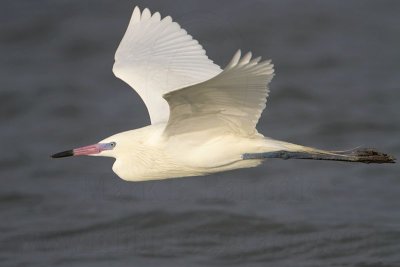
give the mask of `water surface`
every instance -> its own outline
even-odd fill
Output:
[[[270,97],[258,127],[266,136],[327,149],[344,149],[359,146],[371,146],[398,156],[400,152],[400,126],[399,122],[400,80],[400,1],[384,1],[151,1],[5,0],[0,5],[0,107],[2,151],[0,158],[1,181],[0,194],[0,266],[11,266],[316,266],[400,266],[400,181],[398,165],[372,165],[320,162],[270,160],[260,167],[201,177],[138,183],[121,181],[111,170],[112,160],[105,158],[71,158],[53,161],[48,155],[64,149],[90,144],[121,131],[145,126],[149,121],[144,104],[127,85],[114,77],[111,71],[114,53],[125,30],[134,5],[147,6],[175,19],[205,47],[209,56],[218,64],[225,66],[238,47],[273,60],[277,74],[272,83]]]

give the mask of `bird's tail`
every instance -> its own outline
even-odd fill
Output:
[[[260,153],[247,153],[243,155],[243,159],[262,159],[271,158],[294,159],[304,159],[321,160],[342,161],[349,162],[376,163],[395,163],[395,157],[378,151],[374,149],[368,148],[362,149],[358,148],[350,150],[344,151],[329,151],[312,148],[288,143],[279,141],[276,141],[281,145],[279,149],[272,151]]]

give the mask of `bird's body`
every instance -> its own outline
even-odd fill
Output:
[[[175,177],[194,176],[202,175],[241,168],[254,167],[262,163],[262,159],[243,160],[243,155],[247,153],[260,153],[271,151],[287,150],[297,146],[276,140],[268,139],[257,133],[252,136],[242,136],[232,133],[220,134],[216,134],[204,132],[195,132],[176,137],[169,138],[163,135],[166,124],[157,124],[117,134],[102,141],[99,143],[106,143],[115,140],[118,145],[109,153],[105,150],[100,156],[112,156],[117,153],[118,155],[112,169],[117,175],[123,179],[133,181],[160,179]]]
[[[124,180],[137,181],[201,175],[241,168],[258,166],[266,158],[274,157],[287,158],[298,158],[369,162],[393,162],[393,157],[374,151],[329,152],[266,138],[256,130],[257,123],[265,106],[269,91],[267,86],[274,74],[273,66],[270,61],[261,61],[261,58],[252,58],[251,52],[241,56],[240,50],[236,52],[231,61],[223,70],[206,56],[203,48],[175,22],[169,17],[162,18],[158,12],[151,14],[147,8],[141,12],[137,6],[134,11],[127,30],[117,50],[113,70],[116,75],[134,88],[142,98],[149,112],[151,125],[138,129],[116,134],[101,141],[97,144],[55,154],[53,157],[62,157],[76,155],[88,155],[114,157],[116,160],[113,166],[114,172]]]

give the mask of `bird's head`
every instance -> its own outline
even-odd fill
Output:
[[[117,151],[119,147],[123,141],[118,135],[115,135],[107,138],[95,144],[76,148],[60,152],[52,155],[51,157],[55,158],[59,158],[73,156],[81,156],[83,155],[94,156],[115,157]]]
[[[59,158],[73,156],[89,155],[92,156],[100,156],[113,157],[113,155],[112,151],[117,145],[118,144],[114,141],[112,142],[102,142],[95,144],[81,147],[57,153],[52,155],[53,158]]]

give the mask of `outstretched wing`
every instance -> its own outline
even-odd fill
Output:
[[[113,67],[113,71],[115,75],[133,87],[143,100],[149,112],[152,124],[168,121],[169,113],[168,103],[162,97],[162,95],[173,90],[204,81],[213,77],[222,71],[219,66],[215,64],[206,56],[205,51],[199,43],[195,40],[190,35],[168,16],[162,19],[158,12],[151,14],[147,8],[140,12],[139,8],[135,7],[127,30],[115,54],[115,63]]]
[[[266,104],[266,100],[269,92],[268,85],[274,74],[273,65],[268,61],[264,61],[260,62],[260,58],[251,59],[251,52],[241,58],[241,54],[239,50],[225,69],[218,75],[204,82],[186,87],[182,89],[168,93],[164,97],[168,102],[170,109],[170,117],[164,133],[168,137],[196,131],[221,131],[234,133],[248,136],[257,133],[256,129],[256,125]]]

